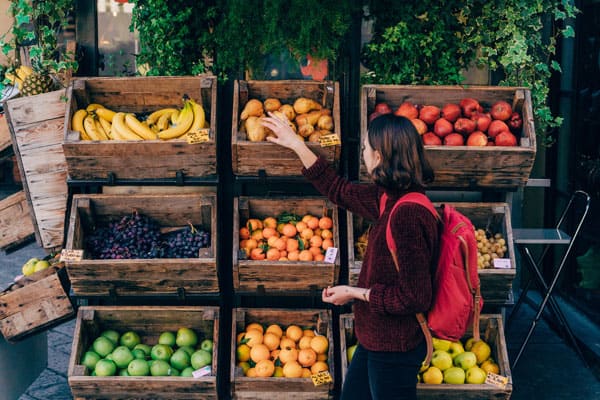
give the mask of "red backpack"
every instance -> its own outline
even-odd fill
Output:
[[[409,202],[419,204],[427,208],[443,226],[440,241],[439,257],[432,284],[433,292],[432,304],[426,318],[422,313],[416,315],[426,338],[428,353],[424,364],[429,364],[433,349],[432,342],[432,335],[438,338],[452,341],[456,341],[465,335],[469,324],[473,325],[473,336],[476,341],[480,339],[479,330],[479,318],[483,302],[481,295],[477,263],[477,242],[474,235],[474,227],[470,220],[450,205],[443,205],[441,217],[425,194],[412,192],[401,197],[395,204],[390,213],[390,217],[400,204]],[[393,238],[389,220],[386,229],[386,241],[395,263],[397,269],[399,269],[396,254],[396,247]],[[380,200],[380,212],[383,212],[387,197],[385,193]]]

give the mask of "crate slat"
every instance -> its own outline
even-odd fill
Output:
[[[0,114],[0,153],[1,153],[8,148],[12,146],[12,143],[7,122],[7,121],[4,115]]]
[[[363,138],[367,132],[368,116],[374,109],[376,103],[386,102],[395,108],[405,101],[423,105],[435,105],[441,108],[447,103],[459,103],[461,99],[468,97],[476,98],[487,110],[495,101],[504,100],[515,106],[515,110],[521,112],[523,121],[523,130],[520,146],[510,147],[429,146],[424,148],[435,174],[435,179],[431,186],[433,188],[488,188],[513,189],[525,185],[531,172],[536,153],[536,138],[530,92],[527,88],[515,87],[481,86],[474,87],[448,86],[388,85],[363,85],[361,93],[361,134]],[[359,180],[365,182],[371,180],[361,159],[359,170]]]
[[[24,242],[34,235],[34,228],[25,192],[20,191],[0,201],[0,249],[5,250],[18,245]]]

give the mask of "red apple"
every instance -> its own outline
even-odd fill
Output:
[[[380,102],[382,103],[377,103],[375,106],[375,112],[377,112],[381,114],[387,114],[392,112],[392,110],[388,104],[384,102]]]
[[[503,131],[498,134],[495,138],[495,145],[498,146],[517,146],[517,140],[515,136],[507,130],[508,131]]]
[[[425,134],[427,131],[427,125],[421,120],[417,118],[413,118],[415,119],[411,119],[411,121],[415,127],[418,133],[421,135]]]
[[[463,116],[467,118],[471,118],[475,113],[480,112],[481,112],[482,108],[478,101],[476,99],[470,98],[465,98],[460,101],[459,105],[462,110]]]
[[[521,116],[518,112],[513,112],[510,118],[507,123],[511,131],[512,132],[516,134],[520,134],[523,122]]]
[[[454,124],[454,130],[459,133],[466,134],[468,134],[476,130],[476,125],[475,121],[472,120],[467,118],[458,118],[456,122]]]
[[[409,102],[404,102],[396,109],[397,110],[393,113],[398,116],[403,116],[409,119],[413,119],[418,117],[419,113],[416,107],[413,103]]]
[[[442,138],[446,136],[454,131],[453,124],[444,118],[440,118],[434,122],[434,133],[438,136]]]
[[[491,116],[487,113],[475,113],[471,118],[474,122],[475,120],[476,128],[476,129],[480,131],[485,132],[487,131],[492,120]]]
[[[443,107],[441,112],[441,116],[447,120],[453,123],[461,116],[461,109],[459,105],[452,103],[448,103]]]
[[[512,113],[512,109],[511,105],[507,102],[502,100],[494,103],[490,109],[490,113],[493,119],[498,120],[506,121],[510,118]]]
[[[487,146],[488,142],[488,139],[486,134],[480,131],[475,131],[468,136],[466,144],[468,146]]]
[[[419,113],[419,119],[423,120],[426,124],[430,125],[434,124],[436,120],[440,118],[440,109],[436,106],[430,105],[426,105],[421,108],[421,109]]]
[[[369,115],[368,120],[370,124],[374,119],[383,114],[376,111],[375,111]]]
[[[432,132],[428,132],[422,135],[423,144],[426,145],[442,145],[442,142],[440,138]]]
[[[500,120],[493,120],[490,124],[487,133],[489,137],[495,138],[500,132],[505,131],[509,131],[509,129],[506,123]]]
[[[452,133],[444,137],[443,143],[444,145],[453,146],[460,146],[464,145],[464,139],[462,135],[458,133]]]

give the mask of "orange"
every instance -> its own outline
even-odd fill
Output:
[[[240,249],[244,249],[246,248],[248,243],[248,239],[242,239],[241,241],[240,239],[239,245]]]
[[[278,359],[280,351],[281,351],[280,349],[276,349],[272,351],[271,351],[270,355],[270,359],[274,361]]]
[[[270,351],[266,345],[264,344],[257,344],[253,346],[252,345],[250,352],[250,356],[251,360],[257,363],[262,360],[266,360],[270,359]]]
[[[280,261],[289,261],[289,259],[287,257],[283,256],[282,256],[277,260]]]
[[[248,239],[250,236],[250,232],[248,228],[246,227],[241,227],[239,231],[239,235],[241,239]]]
[[[257,248],[252,249],[250,253],[250,258],[253,260],[264,260],[266,257],[266,255],[261,247],[257,247]]]
[[[302,217],[301,221],[305,223],[309,223],[307,222],[312,218],[314,217],[310,214],[307,214]]]
[[[317,361],[325,361],[329,358],[328,357],[327,353],[323,353],[325,354],[318,354],[317,357]]]
[[[310,378],[312,374],[309,368],[303,368],[302,371],[302,378]]]
[[[313,254],[311,251],[307,250],[302,250],[299,255],[299,260],[302,261],[313,261]]]
[[[266,254],[266,259],[271,261],[275,261],[280,259],[279,258],[281,257],[279,250],[273,247],[268,250]]]
[[[309,228],[306,228],[300,231],[300,235],[303,239],[308,240],[310,240],[314,235],[314,234],[313,230]]]
[[[305,221],[307,225],[309,228],[314,230],[318,228],[319,228],[319,220],[317,217],[311,216],[309,217],[307,221]]]
[[[248,362],[240,362],[239,361],[238,366],[243,369],[242,370],[245,376],[250,366]]]
[[[270,351],[277,349],[279,347],[280,339],[275,333],[265,333],[263,337],[263,344],[264,344],[268,347]]]
[[[328,371],[328,365],[326,362],[322,361],[316,361],[311,367],[311,372],[312,374],[316,374],[319,372]]]
[[[327,229],[322,229],[320,235],[323,239],[333,239],[333,234],[331,230]]]
[[[299,246],[298,240],[294,238],[288,238],[286,242],[286,249],[288,252],[292,252],[293,251],[298,250]]]
[[[306,336],[311,337],[311,338],[315,336],[315,334],[313,330],[311,329],[304,329],[303,331],[303,335]]]
[[[324,354],[328,349],[328,340],[325,336],[319,335],[317,335],[311,339],[310,347],[318,354]]]
[[[319,262],[321,262],[325,260],[325,255],[321,254],[318,254],[314,256],[314,261]]]
[[[274,247],[275,241],[280,238],[276,237],[278,236],[272,236],[268,238],[267,243],[269,247]]]
[[[313,260],[317,261],[316,260],[315,258],[320,255],[322,255],[322,252],[320,247],[310,247],[308,250],[312,253],[313,257]]]
[[[304,367],[309,367],[313,365],[317,360],[317,355],[315,351],[312,349],[308,348],[306,349],[301,349],[298,353],[298,362]]]
[[[286,364],[290,362],[294,362],[297,360],[298,356],[298,350],[294,348],[290,347],[281,348],[281,349],[278,357],[281,362],[281,363]]]
[[[283,227],[287,224],[283,223],[278,223],[276,229],[280,234],[283,234]]]
[[[260,331],[262,333],[264,333],[264,328],[260,323],[256,322],[251,322],[253,323],[249,323],[245,328],[246,331],[248,331],[251,329],[256,329]]]
[[[251,232],[258,229],[262,229],[263,228],[263,224],[261,220],[257,219],[248,219],[246,226],[250,231]]]
[[[255,345],[262,344],[263,339],[263,335],[262,332],[257,329],[251,329],[245,332],[244,339],[244,343],[248,345],[250,347],[254,347]]]
[[[307,224],[303,222],[297,222],[295,226],[298,232],[302,232],[304,230],[308,228]]]
[[[288,252],[288,256],[287,257],[289,261],[298,261],[299,259],[299,251],[297,250],[292,251]]]
[[[296,342],[290,338],[283,335],[280,341],[280,348],[290,347],[292,348],[296,348]]]
[[[258,362],[255,367],[257,377],[269,377],[273,375],[275,368],[273,361],[266,359]]]
[[[278,237],[279,235],[277,231],[273,228],[272,228],[267,227],[262,230],[262,234],[265,239],[269,239],[271,237]]]
[[[323,240],[320,236],[314,235],[316,236],[311,237],[309,241],[311,247],[321,247],[323,242]]]
[[[273,217],[268,217],[263,220],[263,226],[266,228],[271,228],[276,229],[277,227],[277,220]]]
[[[334,245],[333,240],[329,239],[324,239],[326,240],[323,240],[322,248],[325,250],[326,250],[330,247],[334,247]]]
[[[319,219],[319,228],[324,229],[331,229],[333,226],[333,222],[331,218],[329,217],[324,216]]]
[[[298,342],[303,335],[303,331],[302,330],[299,326],[295,325],[289,325],[286,330],[286,336],[295,342]]]
[[[278,338],[281,338],[283,334],[283,331],[281,327],[277,324],[272,324],[268,326],[265,332],[267,333],[271,333],[275,334]]]
[[[263,232],[263,230],[261,229],[260,229],[253,231],[251,234],[251,238],[257,240],[255,241],[259,241],[263,239],[264,239]]]
[[[249,377],[257,377],[256,371],[255,367],[250,367],[246,372],[246,376]]]
[[[280,250],[280,254],[282,258],[287,258],[287,254],[288,254],[286,250]]]
[[[236,352],[237,360],[241,362],[249,361],[250,357],[250,347],[246,344],[242,344],[237,347]]]
[[[287,250],[287,242],[289,239],[278,237],[277,237],[272,246],[276,248],[281,251],[286,250]]]
[[[291,238],[292,237],[293,237],[297,234],[297,230],[295,226],[289,223],[287,223],[282,227],[282,231],[283,235],[284,235]]]
[[[298,378],[302,377],[302,368],[300,364],[296,361],[292,361],[288,363],[286,363],[283,367],[283,376],[289,378]]]
[[[237,334],[237,338],[236,342],[238,345],[241,344],[241,343],[245,336],[246,332],[241,332]]]
[[[298,348],[301,349],[306,349],[310,348],[310,342],[312,338],[309,336],[304,336],[306,335],[302,336],[298,343]]]
[[[254,239],[247,239],[246,242],[245,246],[242,246],[246,249],[250,252],[250,251],[258,246],[258,242]]]

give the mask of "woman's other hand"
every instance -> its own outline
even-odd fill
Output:
[[[326,303],[330,303],[336,305],[344,305],[351,301],[355,299],[360,299],[362,300],[367,298],[363,298],[363,292],[364,294],[368,289],[361,288],[345,285],[341,285],[337,286],[329,287],[323,289],[322,296],[322,301]]]

